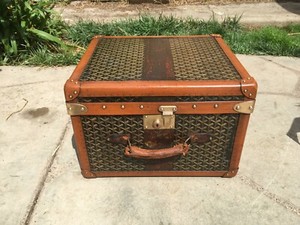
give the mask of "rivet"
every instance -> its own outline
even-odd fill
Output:
[[[198,106],[194,104],[192,106],[193,110],[194,109]]]
[[[252,93],[249,93],[250,98],[252,95]]]
[[[71,111],[72,109],[72,107],[67,108]]]
[[[148,118],[148,116],[145,116],[145,118]]]
[[[214,108],[218,108],[219,106],[220,105],[216,104],[215,103]]]
[[[253,110],[253,106],[249,106],[249,109],[252,110]]]
[[[144,105],[140,105],[140,109],[143,109],[144,107]]]
[[[243,83],[247,82],[245,81],[247,80],[243,80]]]
[[[103,104],[102,109],[106,109],[107,108],[105,104],[104,106]]]
[[[81,107],[81,111],[84,111],[86,109],[83,107]]]
[[[71,95],[69,95],[69,98],[73,98],[73,96]]]
[[[252,78],[250,77],[246,78],[249,80]]]
[[[77,93],[77,91],[72,92],[76,95]]]
[[[75,84],[79,84],[78,83],[76,80]]]
[[[121,109],[125,109],[125,105],[121,105]]]
[[[244,91],[245,93],[249,91],[247,90],[246,88]]]
[[[69,81],[73,82],[75,80],[72,79]]]
[[[234,108],[237,110],[239,110],[241,107],[242,106],[238,105]]]
[[[145,126],[146,130],[148,127],[149,126]]]

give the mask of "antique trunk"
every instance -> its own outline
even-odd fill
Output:
[[[71,117],[76,145],[76,151],[83,176],[89,178],[107,176],[214,176],[231,177],[237,174],[243,145],[250,114],[253,112],[257,88],[255,80],[247,72],[219,35],[204,35],[206,36],[146,37],[114,37],[98,36],[93,39],[82,59],[65,85],[65,94],[68,113]]]

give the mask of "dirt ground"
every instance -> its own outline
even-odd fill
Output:
[[[196,0],[171,0],[171,4],[129,4],[126,2],[109,2],[73,1],[69,4],[60,4],[55,7],[55,9],[67,23],[75,23],[80,20],[89,20],[99,22],[108,22],[128,18],[138,18],[140,14],[145,14],[153,16],[157,16],[161,14],[168,16],[172,15],[181,18],[190,18],[206,20],[210,19],[213,17],[218,20],[223,20],[227,17],[242,16],[241,23],[257,26],[269,24],[280,25],[284,25],[293,22],[300,22],[300,3],[292,2],[283,3],[272,0]],[[202,2],[211,3],[211,4],[202,4]],[[229,2],[232,4],[224,4]],[[212,4],[214,2],[219,4]]]

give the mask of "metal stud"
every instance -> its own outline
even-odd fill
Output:
[[[125,109],[125,105],[121,105],[121,109]]]
[[[69,98],[73,98],[73,96],[71,95],[69,95]]]
[[[103,110],[107,108],[106,105],[103,105],[102,108]]]
[[[246,89],[243,91],[246,93],[249,91]]]
[[[253,106],[249,106],[249,109],[252,110],[253,110]]]
[[[252,78],[250,77],[246,78],[249,80]]]
[[[76,91],[72,92],[76,95],[78,92]]]
[[[214,108],[218,108],[220,106],[218,104],[214,104]]]
[[[237,110],[239,110],[241,107],[242,106],[238,105],[234,108]]]
[[[85,111],[85,108],[83,107],[81,107],[81,111]]]
[[[76,81],[75,84],[78,84],[78,81]]]
[[[144,105],[140,105],[140,109],[143,109],[144,107]]]
[[[198,106],[194,104],[192,106],[193,110],[194,109]]]
[[[252,95],[252,93],[249,93],[250,98]]]
[[[246,80],[243,80],[243,83],[246,83]]]

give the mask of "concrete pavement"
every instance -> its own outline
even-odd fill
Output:
[[[161,5],[157,4],[150,4],[132,5],[124,3],[111,3],[87,4],[87,2],[78,1],[66,6],[58,6],[54,9],[61,15],[63,19],[69,23],[73,23],[82,20],[90,20],[104,22],[108,22],[128,18],[137,18],[139,15],[144,14],[155,16],[163,15],[184,18],[190,17],[195,19],[208,20],[213,17],[218,20],[221,21],[228,17],[241,16],[241,23],[251,25],[285,25],[292,22],[296,23],[300,23],[300,2],[291,2],[279,3],[275,2],[251,4],[236,4],[214,5],[205,5],[197,3],[186,5],[165,4]]]
[[[42,225],[62,224],[66,225],[97,224],[155,224],[159,225],[204,224],[215,224],[234,225],[247,224],[300,225],[300,181],[299,177],[300,145],[286,135],[295,119],[300,117],[300,58],[237,55],[246,68],[258,81],[259,91],[255,110],[251,118],[238,175],[231,179],[194,177],[196,178],[113,178],[85,179],[81,176],[75,153],[71,143],[72,129],[65,108],[63,92],[63,84],[75,67],[50,68],[12,67],[0,67],[0,94],[2,106],[0,110],[0,224],[11,225],[19,224]]]

